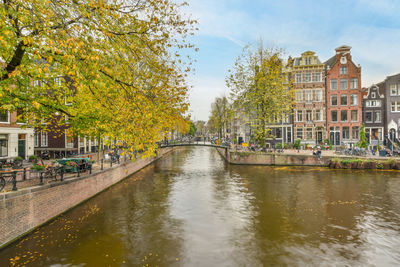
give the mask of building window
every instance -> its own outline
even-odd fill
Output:
[[[301,73],[297,73],[295,76],[296,78],[296,83],[301,83],[302,81],[301,77]]]
[[[322,111],[320,110],[316,110],[315,114],[316,120],[317,121],[322,121],[323,120],[322,117]]]
[[[350,100],[351,98],[351,106],[357,106],[358,104],[358,95],[356,94],[352,94]]]
[[[315,93],[315,101],[320,102],[322,101],[323,95],[323,91],[321,90],[316,90]]]
[[[296,101],[303,101],[303,93],[300,89],[299,91],[296,91]]]
[[[34,134],[34,147],[39,147],[39,134],[40,133],[36,132]]]
[[[312,81],[311,78],[312,74],[310,73],[305,73],[305,82],[308,83]]]
[[[357,122],[358,120],[358,110],[351,110],[351,121],[353,122]]]
[[[303,59],[305,59],[305,65],[311,65],[311,57],[307,57]]]
[[[347,74],[347,67],[346,66],[342,66],[341,68],[340,66],[340,74],[343,75]]]
[[[392,96],[396,96],[398,94],[396,84],[391,84],[390,87],[390,95]]]
[[[305,92],[306,102],[310,103],[311,101],[312,103],[312,91],[310,90],[306,90]]]
[[[348,88],[347,79],[340,79],[340,89],[343,90],[347,90]]]
[[[346,110],[342,110],[341,113],[341,122],[347,122],[348,120],[348,111]]]
[[[41,87],[41,81],[39,80],[35,80],[34,83],[35,88],[37,85],[37,87]]]
[[[371,93],[371,98],[376,98],[376,93],[374,92]]]
[[[381,115],[380,111],[376,111],[375,110],[374,115],[375,122],[381,122]]]
[[[302,110],[297,110],[297,122],[302,122],[303,121],[302,114],[303,116]]]
[[[341,105],[343,106],[347,106],[348,104],[348,97],[345,93],[344,95],[341,95]]]
[[[391,104],[391,111],[394,112],[400,112],[400,101],[392,101]]]
[[[321,82],[322,80],[322,76],[321,72],[316,72],[314,75],[314,81],[317,82]]]
[[[331,95],[331,106],[337,106],[338,102],[337,99],[337,95],[335,94],[333,95]]]
[[[364,113],[366,114],[366,122],[371,123],[372,123],[372,112],[368,112]]]
[[[350,82],[350,88],[353,89],[358,89],[358,79],[356,78],[352,78]]]
[[[43,147],[47,147],[48,145],[48,134],[47,132],[43,132],[42,130],[41,135],[41,146]]]
[[[331,111],[331,118],[332,122],[337,122],[338,120],[338,116],[337,111]]]
[[[54,83],[56,86],[61,87],[62,83],[61,82],[61,78],[60,77],[56,77],[55,79],[54,77]]]
[[[0,109],[0,122],[3,123],[9,123],[9,112],[6,110]]]
[[[342,135],[343,139],[350,139],[350,131],[349,127],[343,127],[342,130]]]
[[[313,129],[311,128],[306,128],[306,139],[308,140],[312,140],[313,138]]]
[[[312,120],[312,110],[306,110],[306,120],[307,122],[311,122]]]
[[[299,139],[303,139],[303,129],[301,128],[297,128],[296,135],[298,140]]]
[[[360,133],[359,127],[352,127],[352,138],[355,139],[359,139],[359,131]]]
[[[8,155],[8,135],[2,134],[0,134],[0,157],[7,157]]]
[[[330,82],[330,86],[331,90],[337,90],[338,88],[337,79],[332,79]]]

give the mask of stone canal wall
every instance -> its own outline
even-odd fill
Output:
[[[283,154],[276,153],[246,152],[240,152],[230,151],[226,149],[222,148],[216,148],[220,154],[225,160],[231,164],[246,165],[266,165],[289,166],[328,166],[332,158],[333,157],[323,156],[320,161],[316,156],[310,155]]]
[[[175,148],[162,148],[157,158],[141,159],[134,162],[126,162],[109,169],[89,175],[57,182],[45,185],[22,189],[15,192],[8,192],[0,194],[0,248],[5,246],[9,243],[64,212],[73,207],[97,194],[143,168],[174,149]]]

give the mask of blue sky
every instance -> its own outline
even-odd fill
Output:
[[[255,44],[261,37],[266,46],[272,46],[284,48],[288,56],[297,57],[304,51],[311,50],[316,52],[322,62],[334,55],[334,49],[342,44],[352,46],[353,61],[362,66],[362,86],[366,87],[381,81],[387,76],[400,72],[400,0],[263,0],[188,0],[189,6],[184,11],[199,20],[199,29],[192,41],[200,50],[192,55],[197,61],[195,65],[196,72],[189,78],[193,88],[190,93],[191,113],[194,120],[207,120],[210,112],[210,105],[216,97],[224,94],[228,95],[229,91],[225,85],[225,76],[245,44]]]

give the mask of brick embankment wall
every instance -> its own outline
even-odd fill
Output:
[[[311,155],[280,154],[253,152],[239,152],[231,151],[221,148],[217,148],[219,153],[225,160],[231,164],[246,165],[265,165],[288,166],[328,166],[332,158],[331,156],[322,156],[321,160],[318,160],[317,156]]]
[[[158,158],[150,158],[148,159],[141,159],[134,162],[129,161],[108,169],[89,175],[45,185],[25,188],[15,192],[8,192],[0,194],[0,248],[50,220],[82,202],[90,198],[109,187],[119,182],[128,176],[136,172],[155,161]],[[162,148],[158,157],[159,158],[173,150],[173,148]]]

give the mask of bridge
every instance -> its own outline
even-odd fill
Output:
[[[199,146],[206,147],[223,148],[225,149],[229,147],[227,146],[220,145],[209,143],[211,142],[204,142],[198,141],[200,142],[180,142],[176,143],[174,142],[166,144],[164,143],[160,145],[161,148],[168,147],[172,147],[189,146]]]

